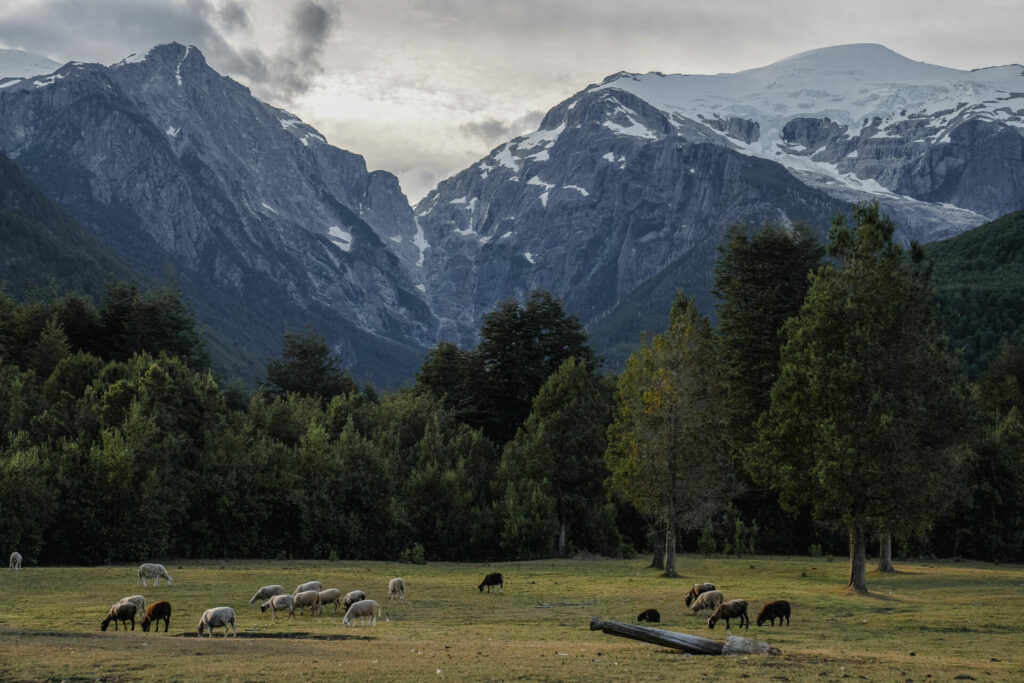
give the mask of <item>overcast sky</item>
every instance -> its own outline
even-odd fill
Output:
[[[395,172],[413,203],[442,179],[476,161],[505,139],[536,129],[544,112],[565,98],[616,71],[683,73],[731,72],[764,65],[805,50],[844,43],[879,42],[912,59],[963,69],[1024,62],[1024,3],[1020,0],[860,0],[851,3],[828,0],[700,0],[305,0],[1,0],[0,5],[0,47],[25,49],[62,62],[72,60],[111,63],[162,42],[176,41],[200,47],[212,67],[249,86],[259,98],[287,109],[320,130],[332,144],[363,155],[370,168]]]

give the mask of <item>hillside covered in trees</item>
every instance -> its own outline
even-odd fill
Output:
[[[964,350],[964,361],[971,376],[976,378],[998,355],[1000,339],[1010,339],[1024,344],[1024,210],[1005,216],[951,239],[926,245],[927,254],[934,262],[934,281],[943,313],[943,320],[954,346]]]

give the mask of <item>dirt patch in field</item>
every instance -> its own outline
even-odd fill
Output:
[[[357,640],[370,641],[375,640],[375,637],[369,636],[351,635],[329,634],[316,634],[305,632],[272,633],[256,632],[239,632],[236,637],[240,638],[259,639],[257,638],[273,639],[296,639],[330,641],[336,641]],[[195,638],[200,636],[194,632],[177,633],[175,637],[188,638]],[[219,632],[212,637],[217,638],[223,638],[225,637]]]

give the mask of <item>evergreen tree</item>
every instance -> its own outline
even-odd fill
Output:
[[[267,365],[267,382],[280,394],[294,393],[305,396],[315,396],[326,401],[335,396],[357,391],[358,387],[347,372],[341,369],[339,360],[330,350],[324,337],[307,328],[304,332],[284,332],[283,349],[280,358],[270,360]]]
[[[720,257],[715,266],[715,294],[720,300],[717,310],[726,405],[732,440],[736,448],[744,448],[755,439],[757,421],[770,404],[772,386],[778,376],[783,324],[800,311],[808,286],[808,275],[820,265],[825,250],[807,226],[798,223],[790,230],[774,226],[765,226],[752,233],[742,224],[730,228],[720,248]]]
[[[721,300],[717,306],[718,326],[731,449],[738,458],[756,439],[756,422],[770,405],[772,386],[779,374],[779,353],[783,341],[782,330],[785,321],[799,312],[808,287],[808,276],[820,263],[825,251],[807,225],[798,224],[789,229],[777,226],[765,226],[752,232],[743,224],[731,226],[719,250],[721,255],[715,266],[715,295]],[[776,492],[755,485],[746,477],[747,490],[736,502],[737,514],[762,519],[766,545],[776,552],[792,552],[805,549],[810,540],[805,535],[809,529],[809,511],[793,516],[780,509]]]
[[[539,482],[544,493],[554,500],[559,526],[557,553],[565,555],[567,528],[572,531],[575,548],[588,548],[588,541],[604,536],[594,530],[594,510],[600,508],[604,495],[601,484],[606,475],[603,459],[606,443],[606,433],[610,417],[610,407],[583,362],[571,356],[547,380],[534,399],[532,411],[512,442],[507,445],[502,461],[502,476],[506,480],[528,479]],[[611,550],[589,546],[590,550]]]
[[[550,375],[569,357],[577,357],[590,373],[597,367],[599,361],[587,344],[585,331],[575,315],[566,314],[559,300],[544,290],[532,290],[523,306],[513,299],[500,303],[496,309],[484,316],[478,349],[486,386],[480,388],[492,396],[489,413],[482,426],[486,434],[500,444],[508,442],[529,414],[533,398]]]
[[[857,225],[851,229],[842,215],[836,215],[830,235],[829,254],[837,261],[816,271],[800,314],[786,325],[786,343],[781,352],[781,372],[772,390],[771,408],[759,423],[761,441],[747,462],[756,476],[780,490],[783,503],[793,510],[804,503],[812,505],[817,519],[833,523],[849,531],[851,555],[850,588],[866,593],[865,544],[868,533],[914,534],[928,528],[942,508],[966,456],[973,407],[964,375],[936,326],[934,297],[916,249],[908,261],[903,249],[891,239],[896,225],[873,204],[856,206],[853,215]]]
[[[726,422],[723,393],[714,337],[708,320],[699,314],[693,299],[685,300],[679,291],[671,311],[669,328],[632,354],[619,381],[617,399],[618,411],[609,430],[606,462],[611,474],[609,481],[611,492],[651,517],[665,530],[665,575],[676,576],[676,533],[678,528],[697,530],[724,508],[729,499],[738,492],[731,471],[726,442]]]

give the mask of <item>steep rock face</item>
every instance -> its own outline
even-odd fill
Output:
[[[431,247],[425,251],[423,277],[433,310],[445,321],[441,332],[470,344],[479,317],[501,299],[541,287],[558,294],[586,323],[600,318],[640,284],[658,274],[667,265],[688,254],[693,256],[690,269],[684,269],[686,283],[705,291],[714,251],[725,227],[737,221],[823,224],[844,205],[800,182],[776,163],[740,154],[727,147],[678,135],[665,115],[624,91],[604,90],[582,94],[552,109],[536,133],[518,138],[494,150],[489,157],[443,183],[417,206],[417,219]],[[756,126],[737,123],[733,129],[756,133]]]
[[[248,89],[210,69],[198,49],[169,43],[112,66],[71,63],[45,78],[34,77],[0,90],[0,147],[80,220],[144,271],[158,274],[171,264],[204,323],[219,329],[230,321],[228,335],[258,357],[276,353],[283,329],[313,322],[357,373],[387,383],[400,378],[379,373],[396,364],[381,349],[404,356],[404,377],[414,366],[436,323],[402,263],[397,248],[416,233],[411,210],[394,177],[382,172],[368,173],[362,157],[327,145],[320,134],[291,115],[253,98]]]

